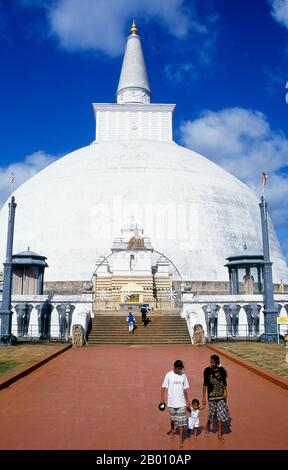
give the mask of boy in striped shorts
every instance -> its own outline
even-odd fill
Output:
[[[179,428],[180,441],[179,446],[183,448],[184,436],[184,428],[187,424],[187,414],[186,416],[187,407],[190,411],[190,404],[187,392],[189,385],[187,378],[184,372],[183,373],[184,367],[182,360],[175,360],[173,369],[165,375],[161,390],[161,403],[165,403],[165,392],[167,389],[168,395],[167,405],[169,409],[170,421],[170,430],[166,433],[169,435],[175,435],[175,427],[178,426]]]

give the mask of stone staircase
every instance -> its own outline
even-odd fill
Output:
[[[169,311],[164,314],[163,312],[149,313],[149,323],[145,328],[139,314],[134,314],[137,322],[137,327],[133,334],[128,332],[127,313],[121,312],[110,312],[97,312],[92,320],[92,324],[90,332],[88,336],[88,345],[104,345],[108,344],[129,345],[185,344],[191,344],[189,333],[187,327],[186,320],[181,318],[179,313]]]

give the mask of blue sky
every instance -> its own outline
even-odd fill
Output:
[[[125,44],[131,21],[135,17],[142,42],[148,74],[154,102],[177,103],[174,121],[174,137],[177,142],[198,151],[236,175],[260,194],[260,176],[262,171],[269,173],[269,182],[266,193],[272,218],[284,252],[288,259],[288,99],[288,66],[288,0],[134,0],[0,0],[0,100],[0,206],[8,196],[11,169],[15,174],[15,187],[56,158],[94,141],[95,129],[92,102],[114,102]]]

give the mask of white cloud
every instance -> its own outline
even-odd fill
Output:
[[[288,28],[288,0],[269,0],[270,5],[271,3],[272,9],[272,15],[275,20]]]
[[[127,29],[127,23],[132,22],[133,17],[147,20],[154,17],[161,21],[171,34],[177,37],[184,37],[188,32],[188,18],[183,10],[183,0],[159,0],[155,2],[155,0],[124,0],[59,0],[49,9],[49,17],[51,30],[54,35],[56,35],[62,47],[69,50],[86,49],[94,49],[102,51],[107,54],[113,56],[117,55],[123,52],[123,45],[128,32]]]
[[[192,31],[197,37],[203,38],[201,47],[196,47],[200,55],[205,55],[200,59],[204,61],[210,60],[209,53],[211,46],[210,42],[214,43],[213,31],[211,26],[218,21],[218,16],[210,7],[209,14],[203,13],[200,20],[197,9],[197,0],[192,0],[188,3],[184,0],[80,0],[18,0],[23,8],[42,8],[46,15],[48,22],[50,34],[58,39],[60,47],[69,51],[80,50],[97,50],[111,56],[122,54],[125,40],[129,32],[129,26],[134,18],[139,25],[139,32],[141,36],[141,24],[156,20],[168,33],[177,38],[184,38]]]
[[[182,82],[188,76],[190,80],[192,79],[196,79],[198,76],[198,72],[197,74],[196,67],[191,63],[193,62],[187,62],[183,63],[175,63],[167,64],[164,69],[164,72],[167,78],[173,82]]]
[[[261,191],[261,174],[264,170],[269,176],[269,184],[265,190],[269,204],[269,208],[274,224],[279,227],[287,225],[288,215],[288,163],[287,159],[288,153],[288,141],[282,132],[272,130],[265,116],[260,112],[239,108],[228,108],[218,112],[206,111],[196,120],[184,122],[180,127],[181,139],[183,144],[206,156],[248,184],[259,195]]]
[[[11,187],[11,175],[13,171],[14,177],[13,188],[14,190],[35,174],[48,165],[57,159],[57,157],[47,154],[41,150],[27,156],[24,161],[15,163],[5,167],[0,167],[0,208],[5,202],[10,195]]]

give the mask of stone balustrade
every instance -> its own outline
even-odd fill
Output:
[[[93,301],[91,294],[70,295],[57,295],[49,294],[47,295],[16,295],[12,297],[12,334],[18,338],[47,339],[59,339],[63,341],[70,341],[73,325],[82,325],[85,334],[87,334],[90,318],[93,317],[92,306]]]
[[[202,325],[205,335],[208,339],[233,337],[236,338],[259,337],[264,331],[263,299],[262,295],[195,295],[189,292],[182,292],[182,309],[181,316],[186,318],[187,324],[191,338],[193,338],[193,327],[198,324]],[[288,316],[288,294],[274,294],[275,303],[281,317]],[[284,335],[287,331],[288,325],[284,324],[280,326],[280,334]]]

